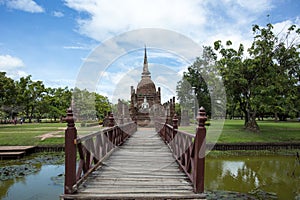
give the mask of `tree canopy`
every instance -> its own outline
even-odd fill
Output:
[[[233,116],[237,110],[240,110],[245,120],[245,129],[253,131],[260,131],[256,121],[256,117],[262,117],[267,114],[275,117],[275,119],[284,120],[288,117],[296,117],[300,111],[299,102],[300,92],[300,59],[299,52],[300,42],[299,44],[300,29],[293,25],[288,28],[286,32],[274,33],[274,28],[272,24],[267,24],[264,28],[257,25],[252,26],[253,36],[253,41],[251,47],[245,52],[244,44],[240,44],[238,48],[234,49],[231,41],[226,41],[225,44],[219,40],[214,43],[214,48],[206,47],[205,50],[210,50],[210,58],[215,59],[215,63],[223,81],[226,89],[227,103],[227,111],[229,115]],[[209,98],[206,84],[199,77],[203,76],[203,71],[200,66],[205,65],[205,56],[200,59],[198,58],[183,76],[191,85],[196,86],[198,102],[202,98],[208,106],[209,104]],[[182,81],[178,85],[178,96],[180,96]]]
[[[72,97],[77,98],[76,105],[78,110],[78,103],[81,107],[81,112],[80,116],[86,116],[81,119],[86,119],[93,113],[93,118],[104,119],[104,114],[111,110],[110,103],[107,97],[101,95],[94,92],[90,92],[86,90],[81,90],[77,88],[73,89],[69,89],[68,87],[62,88],[57,88],[45,87],[42,81],[33,81],[31,76],[23,77],[16,81],[6,76],[6,72],[0,72],[0,117],[1,121],[11,120],[17,117],[19,118],[26,119],[30,122],[34,119],[39,120],[43,118],[47,118],[56,120],[66,115],[66,111],[71,105]],[[89,109],[83,109],[82,106],[86,106],[89,101]],[[73,105],[75,109],[75,105]]]

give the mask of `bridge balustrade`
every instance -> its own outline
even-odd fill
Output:
[[[166,123],[164,124],[156,122],[156,129],[159,134],[166,144],[168,145],[172,152],[174,157],[182,169],[186,174],[189,178],[193,185],[195,193],[204,193],[204,172],[205,160],[206,138],[206,133],[205,122],[207,119],[205,110],[202,106],[199,110],[197,119],[198,123],[195,135],[178,130],[177,120],[178,122],[176,115],[173,120],[173,126]]]
[[[114,125],[114,119],[112,115],[110,117],[110,127],[82,136],[78,136],[74,121],[72,110],[68,108],[67,116],[64,120],[68,123],[67,128],[65,131],[65,181],[64,194],[72,194],[76,192],[80,184],[87,178],[90,173],[100,166],[103,161],[104,160],[109,157],[116,148],[124,143],[133,133],[137,131],[137,127],[135,123],[131,122],[117,126],[118,125]],[[77,154],[79,157],[78,168],[77,165]]]

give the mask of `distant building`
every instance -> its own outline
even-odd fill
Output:
[[[131,87],[131,97],[129,111],[130,116],[132,120],[136,122],[138,126],[146,127],[144,126],[152,127],[154,126],[154,122],[157,121],[164,123],[172,124],[172,120],[175,114],[175,96],[167,102],[163,104],[161,102],[161,90],[159,86],[157,90],[155,84],[151,79],[151,74],[148,67],[147,53],[146,46],[145,48],[144,57],[143,70],[141,74],[141,79],[137,86],[136,91],[132,85]]]
[[[145,48],[143,70],[141,75],[141,79],[137,86],[136,91],[132,85],[131,88],[131,98],[130,111],[130,115],[133,120],[137,122],[137,125],[142,126],[152,126],[154,122],[153,123],[153,118],[157,117],[165,113],[161,113],[163,109],[161,103],[161,90],[159,86],[157,91],[154,83],[151,79],[151,74],[148,67],[147,53],[146,46]]]

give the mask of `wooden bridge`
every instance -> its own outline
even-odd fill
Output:
[[[207,132],[204,126],[206,119],[204,108],[200,108],[198,117],[197,117],[199,124],[197,128],[195,136],[178,130],[176,115],[173,120],[173,126],[163,123],[156,122],[155,129],[147,128],[137,128],[136,124],[133,122],[115,126],[113,116],[110,117],[110,127],[84,136],[78,137],[74,122],[72,111],[68,110],[67,119],[68,126],[65,132],[65,150],[66,154],[65,167],[65,183],[64,194],[60,197],[63,199],[205,199],[204,188],[205,137]],[[79,162],[77,162],[77,155],[79,155]]]

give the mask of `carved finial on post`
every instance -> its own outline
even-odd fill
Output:
[[[65,119],[66,123],[67,121],[67,126],[70,127],[75,127],[74,118],[73,113],[71,108],[68,108],[67,111],[67,117]]]
[[[112,112],[109,117],[109,127],[113,127],[115,125],[114,121],[114,117]]]
[[[194,142],[194,149],[195,155],[193,159],[194,159],[193,176],[194,192],[197,193],[203,193],[204,191],[204,180],[205,164],[205,160],[206,140],[206,132],[205,123],[207,120],[205,109],[202,107],[200,107],[197,118],[198,124],[198,125]]]
[[[132,119],[136,125],[137,123],[137,117],[134,115],[132,118]]]
[[[197,118],[198,124],[199,127],[203,127],[205,126],[205,122],[207,121],[206,113],[204,107],[201,106],[199,110]]]
[[[174,114],[173,123],[173,127],[174,129],[178,129],[178,119],[176,114]]]

